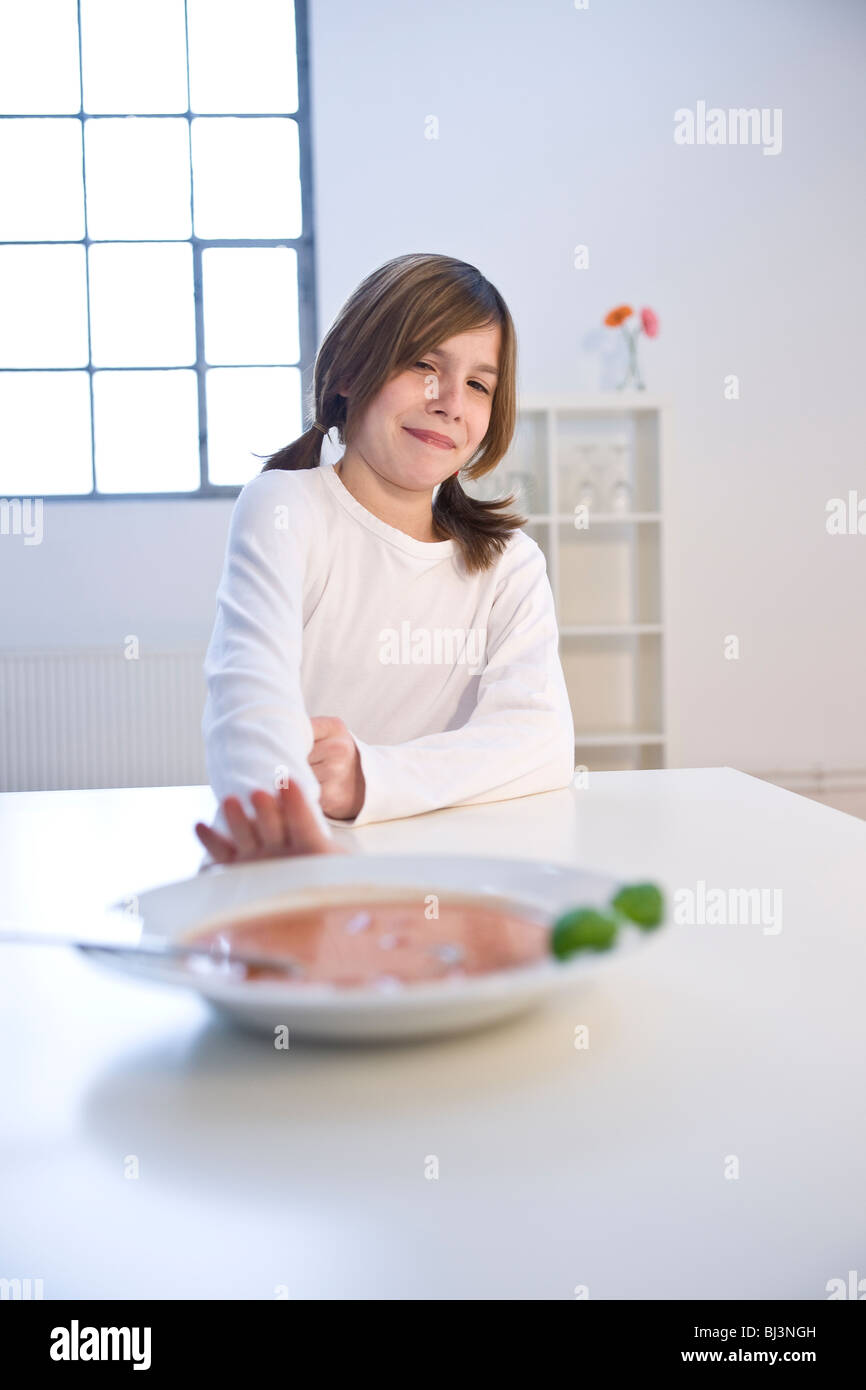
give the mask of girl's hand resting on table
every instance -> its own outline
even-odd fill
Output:
[[[308,761],[321,787],[320,803],[322,812],[333,819],[352,819],[358,815],[364,804],[366,788],[359,752],[351,733],[343,721],[335,716],[313,716],[311,720],[314,742]]]
[[[195,831],[202,844],[216,863],[231,863],[275,857],[329,853],[346,853],[350,852],[334,844],[321,830],[307,801],[297,783],[291,781],[287,787],[281,788],[275,796],[263,790],[252,791],[249,799],[255,811],[255,817],[248,817],[239,798],[232,796],[223,799],[222,810],[232,835],[230,839],[201,822],[196,822]]]

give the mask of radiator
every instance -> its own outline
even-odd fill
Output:
[[[96,649],[0,652],[0,791],[207,784],[201,726],[206,690],[203,672],[204,648],[142,652],[134,659],[127,659],[122,650]]]

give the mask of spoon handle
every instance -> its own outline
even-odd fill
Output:
[[[276,970],[296,977],[304,972],[299,962],[287,957],[280,958],[246,955],[233,952],[217,952],[204,946],[171,943],[148,945],[93,941],[62,936],[0,931],[0,945],[6,943],[55,946],[59,945],[76,947],[84,950],[159,960],[173,960],[206,959],[215,964],[236,964]]]

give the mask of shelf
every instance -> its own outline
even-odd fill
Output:
[[[663,745],[666,741],[665,735],[660,733],[643,733],[627,731],[613,731],[605,733],[580,734],[575,730],[575,748],[615,746]]]
[[[544,554],[557,619],[559,654],[576,729],[577,761],[591,770],[644,769],[666,764],[665,666],[667,661],[662,550],[665,544],[663,466],[669,402],[645,392],[612,392],[573,396],[523,397],[518,404],[518,423],[513,444],[500,469],[478,487],[481,497],[514,493],[516,506],[527,519],[524,525]]]
[[[645,628],[652,635],[664,624],[660,576],[661,527],[621,527],[602,526],[581,531],[568,527],[557,527],[555,561],[557,618],[560,629],[633,629],[638,637]],[[538,544],[552,556],[550,539],[539,526],[533,534]]]
[[[521,413],[545,413],[551,410],[564,415],[582,414],[629,413],[636,411],[660,411],[669,405],[668,400],[643,392],[611,392],[589,394],[583,397],[551,396],[540,397],[531,395],[518,397],[518,408]]]
[[[560,626],[559,631],[561,637],[635,636],[658,635],[663,632],[663,624],[624,624],[583,625]]]
[[[588,515],[590,526],[598,524],[654,523],[661,524],[663,519],[661,514],[657,512],[635,513],[595,513],[589,508]],[[531,514],[528,518],[529,524],[574,522],[573,513],[543,514]],[[574,528],[580,530],[587,528]]]

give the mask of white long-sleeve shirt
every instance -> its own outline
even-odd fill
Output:
[[[259,788],[273,793],[281,775],[297,781],[326,835],[330,825],[357,826],[451,806],[481,803],[567,787],[574,773],[574,726],[559,655],[554,605],[542,551],[524,531],[513,531],[503,552],[485,572],[466,573],[456,541],[422,542],[387,524],[364,508],[344,486],[332,463],[309,470],[268,470],[244,485],[233,510],[213,630],[204,665],[208,691],[202,725],[209,779],[217,800],[237,794],[251,813],[245,794]],[[320,810],[321,787],[307,759],[314,745],[311,717],[323,715],[342,718],[357,744],[366,787],[363,807],[353,820],[334,820]],[[220,808],[213,826],[228,831]]]

